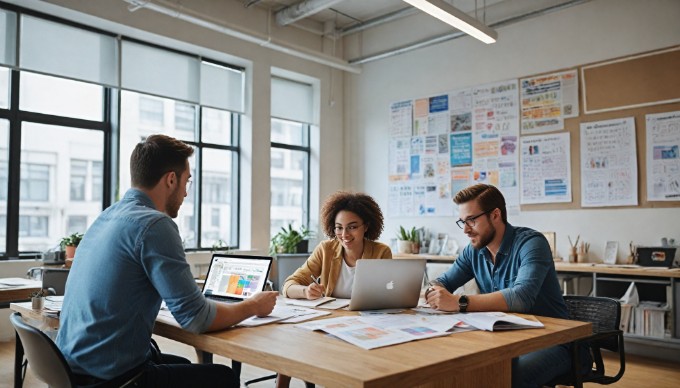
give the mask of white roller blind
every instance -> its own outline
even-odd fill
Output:
[[[31,70],[107,85],[117,85],[117,45],[114,37],[104,35],[26,15],[21,15],[21,38],[19,66],[23,69]]]
[[[127,41],[122,41],[122,55],[121,86],[125,89],[198,103],[199,99],[199,89],[200,63],[198,58]]]
[[[271,113],[272,117],[307,123],[313,123],[313,89],[311,85],[301,83],[276,77],[272,77],[271,92]]]
[[[16,34],[16,14],[5,10],[0,10],[0,64],[15,66]]]
[[[201,65],[201,93],[200,103],[203,105],[242,113],[244,109],[244,72],[204,62]]]

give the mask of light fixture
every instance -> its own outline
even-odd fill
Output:
[[[488,44],[496,42],[497,32],[493,29],[485,25],[479,21],[442,0],[404,0],[404,1],[446,23],[466,33],[483,42]]]

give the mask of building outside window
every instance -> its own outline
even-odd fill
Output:
[[[70,188],[70,199],[73,201],[85,201],[85,192],[87,177],[88,166],[88,162],[83,160],[78,160],[72,159],[70,167],[71,167]]]

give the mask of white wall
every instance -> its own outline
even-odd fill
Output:
[[[389,103],[400,100],[433,95],[463,87],[531,75],[680,44],[680,2],[675,0],[596,0],[499,29],[499,41],[491,46],[466,37],[364,65],[362,74],[349,76],[345,86],[347,139],[345,157],[347,186],[373,194],[386,211],[388,196],[388,137]],[[650,209],[632,208],[552,211],[524,211],[520,215],[508,217],[511,223],[557,233],[557,251],[566,257],[569,244],[566,237],[580,234],[582,239],[592,243],[591,254],[601,258],[606,240],[619,241],[619,260],[625,260],[629,241],[639,244],[659,244],[661,236],[680,240],[680,208]],[[424,226],[436,232],[447,232],[463,246],[469,242],[450,217],[386,217],[386,227],[382,239],[388,241],[393,238],[399,225]],[[393,25],[367,33],[349,44],[345,51],[362,55],[365,48],[391,44],[397,30],[400,41],[408,42],[416,19],[406,18],[398,22],[401,26]]]

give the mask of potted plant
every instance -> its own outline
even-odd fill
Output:
[[[287,228],[283,226],[277,234],[272,237],[269,252],[272,255],[279,253],[306,253],[308,250],[308,242],[309,238],[313,237],[313,233],[310,230],[303,226],[298,230],[293,229],[292,224],[288,224]]]
[[[40,289],[40,290],[35,291],[30,294],[32,305],[32,309],[37,310],[41,310],[44,306],[44,300],[45,294],[44,290]]]
[[[400,226],[399,231],[397,235],[398,241],[398,253],[419,253],[419,236],[417,231],[415,227],[412,227],[411,230],[406,229],[402,226]]]
[[[61,249],[65,251],[66,259],[73,259],[75,256],[75,252],[77,247],[81,241],[84,235],[81,233],[74,233],[61,239],[60,243]]]

